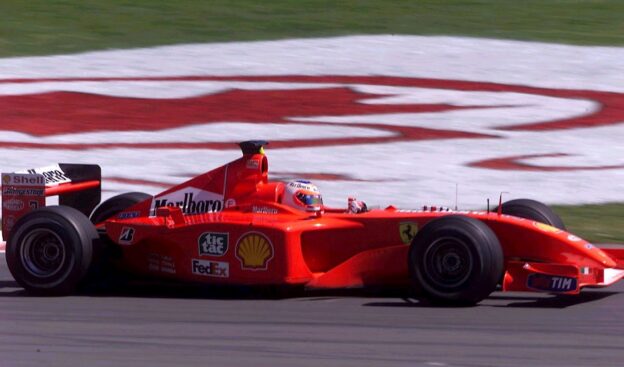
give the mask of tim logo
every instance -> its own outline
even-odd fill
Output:
[[[130,244],[133,242],[135,231],[135,229],[131,227],[123,227],[120,236],[118,240],[119,243],[126,244]]]
[[[229,233],[224,233],[206,232],[202,233],[198,239],[199,253],[200,256],[223,256],[227,252],[229,244]]]
[[[527,287],[543,291],[552,292],[568,292],[573,291],[577,289],[577,280],[574,278],[541,274],[530,274],[527,281]]]

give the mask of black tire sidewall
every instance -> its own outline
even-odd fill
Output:
[[[94,228],[86,227],[87,223],[92,226],[86,217],[78,211],[69,207],[47,207],[27,214],[18,220],[12,232],[8,242],[6,252],[7,264],[12,275],[21,286],[33,293],[43,295],[63,295],[71,293],[83,279],[87,273],[94,257],[94,246],[97,239],[97,233]],[[61,239],[66,256],[59,272],[49,277],[39,277],[33,274],[26,268],[22,256],[21,247],[26,236],[35,229],[46,229],[51,231]]]
[[[424,227],[413,240],[409,253],[410,274],[418,286],[422,288],[431,300],[439,303],[462,304],[474,304],[486,297],[494,290],[503,270],[503,261],[502,250],[497,238],[487,225],[475,219],[457,216],[449,216],[434,220]],[[469,274],[462,283],[454,287],[439,287],[432,283],[430,275],[426,273],[426,253],[432,244],[438,239],[443,237],[452,238],[461,241],[468,250],[473,264]]]
[[[140,192],[129,192],[112,197],[106,200],[96,207],[90,216],[91,223],[97,224],[134,205],[152,197],[151,195]]]
[[[562,230],[567,230],[561,218],[547,205],[538,201],[527,199],[515,199],[502,204],[502,213],[547,224]],[[494,210],[497,211],[498,207]]]

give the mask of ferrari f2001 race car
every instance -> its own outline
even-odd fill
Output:
[[[2,175],[2,230],[7,243],[6,256],[9,269],[17,282],[29,292],[48,295],[66,295],[93,280],[102,269],[156,279],[224,285],[299,285],[312,289],[375,286],[400,286],[415,289],[433,301],[450,304],[473,304],[479,302],[500,286],[503,291],[529,291],[576,295],[583,287],[605,287],[624,277],[624,250],[601,249],[566,231],[559,217],[546,205],[532,200],[522,199],[501,203],[493,211],[461,211],[428,207],[417,210],[402,210],[393,206],[369,210],[361,205],[340,209],[324,207],[318,194],[305,180],[286,183],[268,181],[268,158],[263,151],[264,141],[240,142],[242,157],[153,196],[135,192],[118,195],[100,203],[100,167],[93,165],[62,164]],[[46,206],[45,197],[59,195],[59,206]],[[287,204],[294,200],[303,206],[299,208]]]

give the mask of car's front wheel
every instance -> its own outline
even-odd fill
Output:
[[[501,210],[502,214],[506,214],[543,223],[562,230],[566,230],[564,223],[560,217],[547,205],[538,201],[530,199],[514,199],[502,204],[502,208]],[[498,206],[493,210],[498,212]]]
[[[453,215],[432,220],[417,234],[410,245],[408,265],[414,286],[423,290],[429,299],[437,303],[452,305],[470,305],[478,303],[494,291],[503,272],[503,253],[497,237],[487,225],[480,221],[469,217]]]

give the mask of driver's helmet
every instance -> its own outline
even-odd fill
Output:
[[[317,211],[321,210],[322,204],[322,197],[318,188],[309,181],[303,180],[294,180],[286,183],[281,203],[299,210],[310,211]]]

